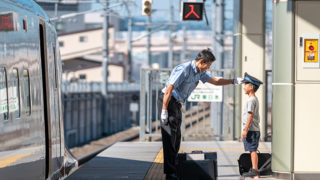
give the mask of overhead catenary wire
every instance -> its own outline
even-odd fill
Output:
[[[91,10],[81,12],[65,14],[58,17],[56,17],[50,18],[50,21],[54,21],[62,19],[69,18],[80,15],[96,12],[104,11],[108,14],[107,15],[122,17],[114,13],[112,13],[111,8],[123,5],[125,3],[119,3],[108,7],[108,10],[105,10],[105,8],[99,8]]]
[[[36,0],[36,2],[45,3],[52,3],[69,4],[85,4],[98,3],[102,3],[106,1],[106,0],[101,0],[103,1],[99,0],[72,0],[74,1],[67,0],[69,1],[61,0]],[[120,0],[107,0],[110,3],[115,2],[119,2]],[[132,2],[135,0],[126,0],[128,2]],[[121,0],[121,1],[125,1],[123,0]]]

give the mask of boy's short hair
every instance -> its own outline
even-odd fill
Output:
[[[199,52],[195,59],[197,61],[201,59],[203,59],[203,62],[206,63],[210,62],[214,62],[216,59],[212,52],[210,48],[206,49],[205,49]]]
[[[260,87],[253,84],[254,88],[254,92],[256,92],[259,88]]]
[[[259,88],[260,87],[256,85],[248,82],[245,82],[245,84],[249,84],[253,85],[254,88],[253,89],[255,93]]]

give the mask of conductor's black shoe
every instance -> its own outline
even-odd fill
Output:
[[[251,170],[250,168],[250,171],[246,173],[243,174],[244,177],[250,177],[256,179],[256,178],[260,178],[260,174],[259,171],[256,170],[252,168]]]
[[[174,173],[170,174],[166,174],[166,180],[178,180],[178,178],[176,174]]]

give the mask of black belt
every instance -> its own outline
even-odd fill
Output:
[[[171,99],[169,100],[173,100],[176,104],[177,103],[181,105],[181,103],[172,95],[171,94]],[[162,97],[165,95],[163,94],[165,93],[161,92]]]

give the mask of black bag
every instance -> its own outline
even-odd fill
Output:
[[[216,180],[217,176],[218,176],[217,171],[217,154],[218,153],[214,152],[213,152],[191,151],[193,152],[178,153],[178,163],[177,174],[179,178],[179,180]],[[194,157],[201,157],[202,155],[203,159],[201,160],[197,160],[197,158],[193,159],[189,158],[193,156]]]
[[[270,175],[272,174],[271,167],[271,154],[269,153],[262,153],[258,152],[258,168],[261,176],[262,175]],[[244,173],[249,171],[252,166],[251,157],[250,153],[244,153],[242,154],[241,154],[238,160],[239,168],[240,175],[242,175]]]

